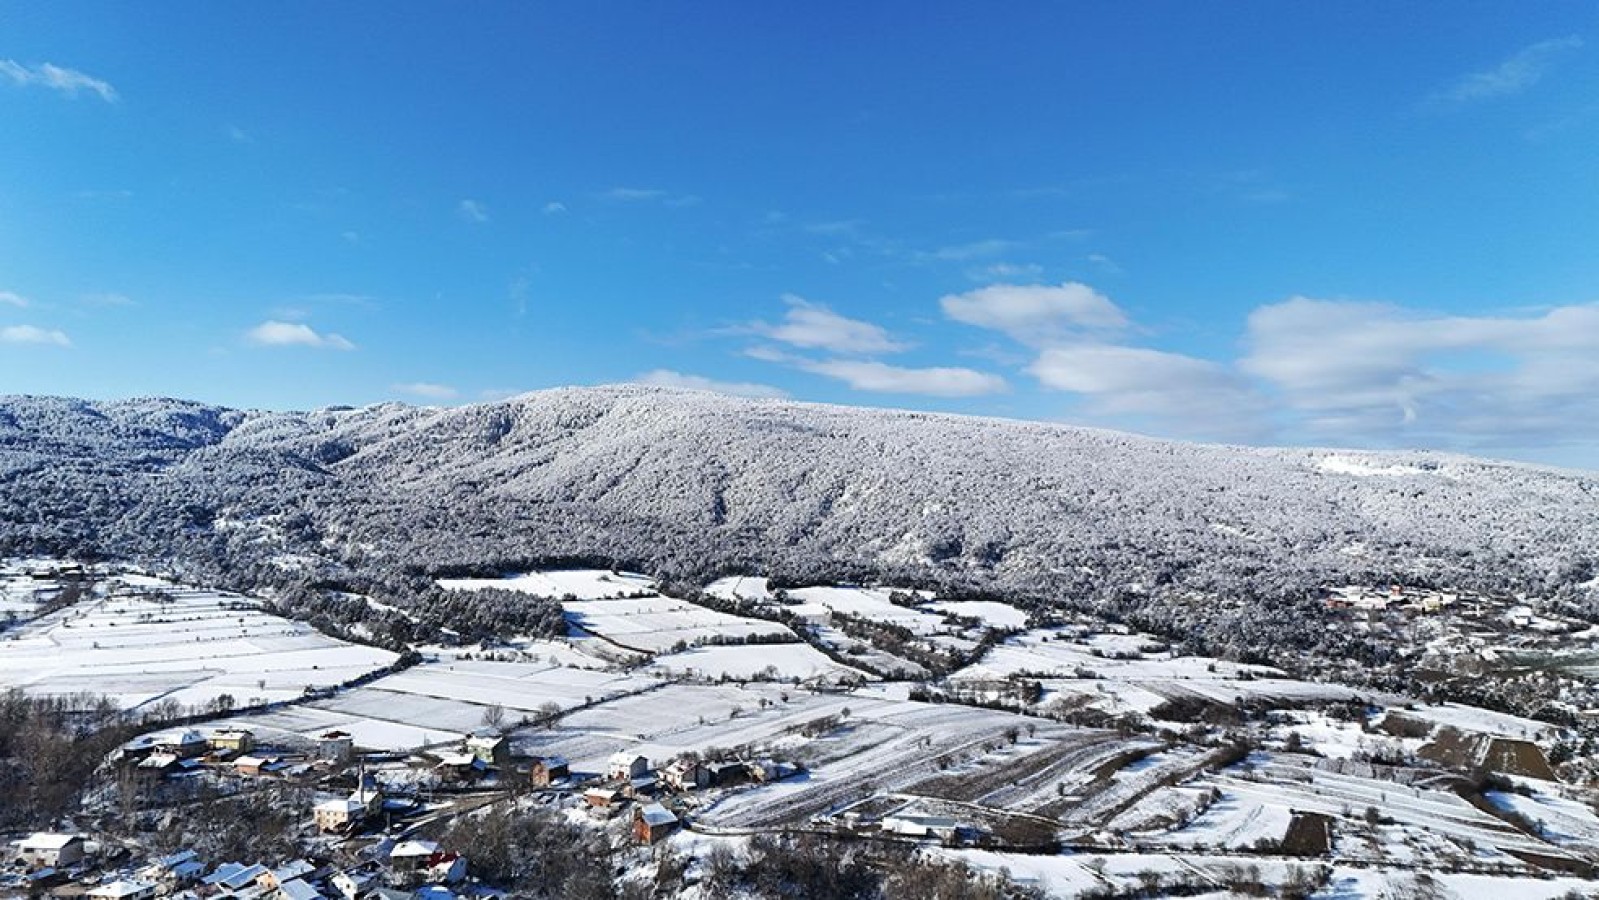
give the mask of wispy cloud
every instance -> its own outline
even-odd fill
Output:
[[[59,330],[50,330],[30,325],[0,326],[0,343],[47,345],[66,348],[73,346],[67,334]]]
[[[8,291],[0,291],[0,305],[5,305],[20,308],[25,308],[30,306],[30,301],[24,297],[14,292]]]
[[[1085,258],[1091,263],[1098,267],[1102,271],[1111,275],[1117,275],[1124,274],[1123,268],[1114,260],[1105,254],[1099,253],[1091,253]]]
[[[567,205],[559,201],[551,201],[544,204],[542,208],[542,212],[547,215],[556,215],[564,213],[568,211]]]
[[[116,102],[119,96],[116,90],[106,81],[92,77],[80,71],[47,63],[31,66],[22,64],[10,59],[0,60],[0,76],[19,86],[42,86],[75,98],[82,91],[93,93],[106,102]]]
[[[1018,246],[1017,242],[998,238],[991,238],[960,244],[941,247],[929,254],[931,258],[943,261],[965,262],[977,259],[992,258]]]
[[[1031,263],[1022,264],[1003,262],[998,262],[966,270],[966,275],[971,281],[980,282],[1015,281],[1041,278],[1045,271],[1042,265]]]
[[[298,346],[346,351],[355,349],[355,345],[343,336],[332,333],[320,333],[304,323],[268,320],[250,329],[246,336],[248,341],[259,346],[274,347],[287,347]]]
[[[788,362],[796,368],[842,381],[854,390],[881,393],[945,397],[970,397],[1005,393],[1010,385],[1000,376],[962,367],[933,367],[921,368],[901,367],[870,360],[817,360],[792,357]]]
[[[614,187],[600,193],[600,199],[621,203],[641,203],[652,202],[671,207],[686,207],[699,205],[703,200],[698,195],[673,192],[655,188]]]
[[[453,387],[437,383],[421,382],[411,382],[391,385],[391,389],[399,393],[421,398],[427,400],[446,401],[459,397],[459,391]]]
[[[783,296],[789,307],[783,321],[777,324],[754,322],[739,331],[753,333],[796,347],[825,350],[842,354],[870,354],[899,352],[908,349],[909,345],[893,339],[884,328],[872,323],[843,316],[820,304],[813,303],[793,294]]]
[[[456,210],[459,217],[465,221],[476,224],[481,224],[490,221],[490,216],[486,206],[479,201],[468,198],[460,201],[457,205]]]
[[[1538,83],[1561,57],[1582,47],[1584,43],[1580,36],[1572,35],[1538,42],[1523,48],[1492,68],[1468,74],[1434,96],[1432,101],[1458,105],[1519,94]]]
[[[642,374],[633,379],[634,383],[665,387],[712,392],[742,397],[768,399],[781,399],[789,396],[787,392],[774,386],[759,383],[722,381],[666,369],[657,369]]]
[[[244,144],[253,143],[253,136],[248,132],[239,126],[231,124],[225,127],[224,131],[227,137],[234,142]]]

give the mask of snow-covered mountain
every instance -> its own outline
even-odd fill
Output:
[[[742,569],[793,577],[901,577],[1043,598],[1202,592],[1223,599],[1304,598],[1320,583],[1398,579],[1549,593],[1581,591],[1599,557],[1599,476],[1430,453],[1380,453],[1195,445],[1057,425],[759,400],[635,386],[549,390],[494,403],[446,409],[390,405],[298,413],[239,411],[171,400],[100,402],[31,397],[0,398],[0,552],[82,553],[172,559],[231,572],[417,567],[490,568],[563,558],[616,562],[696,581]]]

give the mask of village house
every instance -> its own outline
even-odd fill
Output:
[[[316,759],[337,763],[347,762],[353,754],[353,737],[345,731],[333,730],[318,735]]]
[[[433,841],[421,840],[408,840],[397,843],[389,853],[389,864],[397,872],[418,872],[427,868],[429,859],[439,853],[439,845]]]
[[[162,887],[170,891],[195,883],[204,874],[206,867],[193,850],[186,850],[156,859],[142,869],[137,874],[141,879],[158,882]]]
[[[237,774],[247,776],[256,776],[276,774],[289,767],[279,756],[266,756],[246,755],[238,757],[232,764],[233,769]]]
[[[142,782],[152,782],[161,780],[180,771],[180,757],[170,752],[157,752],[151,754],[138,762],[135,768],[135,773],[138,780]]]
[[[962,826],[954,819],[945,817],[909,814],[897,814],[883,817],[880,824],[881,831],[912,837],[934,837],[946,843],[956,841]]]
[[[653,844],[669,835],[678,823],[678,817],[659,803],[647,803],[635,810],[634,821],[634,836],[640,843]]]
[[[81,835],[39,832],[17,843],[18,857],[32,867],[68,867],[80,862],[86,857],[86,841]]]
[[[613,807],[625,802],[625,798],[620,791],[612,789],[595,787],[587,790],[582,795],[584,800],[590,807],[604,809]]]
[[[299,879],[303,881],[317,872],[317,867],[304,859],[297,859],[285,863],[273,869],[269,869],[258,876],[256,883],[259,887],[268,890],[274,890],[289,882]]]
[[[644,774],[630,779],[621,789],[626,796],[634,799],[654,797],[658,790],[659,784],[658,780],[654,773],[647,772]]]
[[[247,753],[254,748],[254,742],[253,733],[246,729],[222,729],[212,733],[209,741],[210,751],[218,753],[240,754]]]
[[[709,787],[723,787],[743,783],[752,779],[751,764],[744,762],[715,762],[705,764],[704,768],[706,772]]]
[[[563,757],[557,756],[537,757],[532,764],[529,775],[531,783],[535,786],[544,787],[570,777],[570,771],[568,761]]]
[[[356,900],[368,892],[377,880],[377,873],[366,869],[352,869],[336,873],[328,879],[328,884],[346,900]]]
[[[197,757],[205,755],[210,749],[209,741],[203,733],[193,729],[187,729],[164,733],[155,737],[154,751],[169,754],[182,758]]]
[[[510,751],[510,743],[508,738],[493,729],[482,728],[467,736],[464,743],[465,751],[481,760],[486,764],[502,768],[509,763]]]
[[[258,878],[267,871],[266,867],[258,864],[246,865],[236,862],[220,864],[212,874],[201,880],[206,889],[201,892],[209,895],[224,893],[235,894],[254,887]]]
[[[608,779],[617,780],[630,780],[644,776],[650,771],[650,764],[648,758],[642,755],[625,751],[619,751],[609,757],[606,775]]]
[[[272,896],[273,900],[325,900],[325,895],[315,888],[310,882],[300,879],[294,879],[280,885]]]
[[[470,753],[445,754],[434,768],[442,782],[449,784],[460,784],[471,783],[487,773],[487,764],[480,758]]]
[[[440,852],[429,858],[425,872],[425,878],[430,882],[440,884],[455,884],[465,879],[467,875],[467,859],[460,854],[453,852]]]
[[[156,883],[148,881],[118,880],[89,889],[85,895],[94,900],[152,900],[156,895],[158,887]]]
[[[678,759],[669,764],[661,773],[661,779],[667,784],[677,791],[687,791],[710,786],[711,782],[710,770],[697,761],[688,759]]]
[[[382,793],[374,789],[360,788],[347,797],[325,801],[313,807],[313,816],[319,831],[326,833],[344,832],[352,829],[379,812],[382,807]]]

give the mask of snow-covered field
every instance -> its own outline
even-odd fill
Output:
[[[506,728],[538,720],[543,715],[650,689],[660,682],[651,676],[561,665],[555,662],[527,663],[453,659],[430,661],[321,701],[242,719],[248,726],[309,736],[334,727],[351,733],[362,747],[391,750],[408,749],[448,741],[483,725],[486,713],[496,706],[502,710]]]
[[[840,665],[809,645],[800,643],[708,646],[695,647],[679,652],[656,657],[653,668],[667,673],[714,678],[756,678],[806,681],[818,678],[835,681],[841,678],[869,679],[873,677],[860,670]]]
[[[792,641],[799,641],[792,631],[782,624],[730,615],[681,600],[659,596],[645,598],[580,601],[566,601],[563,605],[569,621],[584,631],[598,635],[625,648],[652,653],[665,653],[681,644],[687,646],[713,638],[738,640],[753,637],[776,637]]]
[[[656,594],[656,585],[653,579],[640,574],[589,569],[571,569],[567,570],[548,570],[509,575],[502,578],[480,578],[440,579],[439,586],[453,590],[473,590],[485,588],[495,588],[518,591],[541,597],[560,599],[570,596],[580,600],[593,600]]]
[[[923,608],[959,616],[979,619],[989,627],[1013,629],[1026,628],[1028,614],[1008,604],[995,601],[940,600],[927,603]]]
[[[941,615],[892,603],[888,597],[897,590],[887,587],[817,586],[788,590],[789,599],[798,603],[787,608],[796,614],[842,613],[867,619],[876,622],[887,622],[902,626],[916,634],[926,636],[949,630]],[[926,600],[928,593],[907,590],[902,592]]]
[[[200,706],[228,694],[241,706],[254,699],[274,701],[298,699],[309,688],[333,687],[393,663],[396,657],[388,651],[348,643],[323,635],[306,623],[287,620],[262,611],[259,601],[223,592],[184,587],[146,576],[120,575],[102,581],[98,596],[42,617],[0,635],[0,685],[21,687],[33,693],[64,694],[84,692],[112,697],[129,710],[165,698],[187,706]]]

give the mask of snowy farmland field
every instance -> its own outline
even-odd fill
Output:
[[[442,579],[438,582],[441,587],[451,590],[474,590],[486,588],[496,588],[517,591],[540,597],[561,599],[569,596],[581,600],[596,600],[656,594],[656,585],[653,579],[640,574],[591,569],[561,569],[508,575],[500,578],[476,578]]]
[[[745,679],[758,677],[773,680],[778,679],[807,681],[813,679],[836,681],[842,678],[869,680],[874,677],[860,670],[841,665],[806,643],[709,646],[695,647],[686,650],[656,657],[653,668],[669,673],[679,673],[715,678]]]
[[[33,620],[0,637],[0,685],[20,687],[35,694],[89,693],[114,697],[126,710],[169,699],[185,706],[201,706],[229,694],[240,706],[254,699],[269,701],[297,700],[309,688],[334,687],[392,664],[397,655],[381,649],[351,644],[324,635],[305,623],[284,619],[264,611],[260,602],[237,594],[185,587],[147,576],[119,575],[102,580],[92,598]]]
[[[443,659],[431,661],[381,678],[339,695],[241,720],[247,726],[308,736],[334,728],[350,732],[361,746],[384,750],[402,750],[453,740],[485,723],[485,714],[495,706],[504,711],[504,723],[513,727],[523,719],[534,720],[551,710],[568,710],[585,704],[640,692],[660,684],[651,676],[561,665],[553,662],[531,663]]]
[[[598,635],[624,648],[650,653],[662,653],[672,650],[680,643],[686,646],[711,639],[738,640],[757,638],[794,642],[799,640],[788,627],[779,623],[731,615],[673,598],[654,596],[645,598],[575,601],[562,602],[568,621],[583,631]]]

